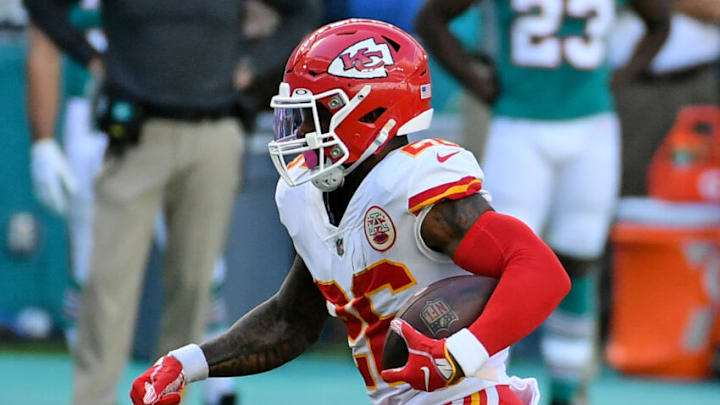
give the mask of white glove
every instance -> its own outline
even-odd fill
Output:
[[[42,139],[34,142],[31,148],[31,174],[35,196],[45,206],[56,213],[63,214],[67,212],[70,196],[77,191],[77,180],[72,172],[65,156],[54,139]]]

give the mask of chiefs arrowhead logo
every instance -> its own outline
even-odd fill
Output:
[[[353,78],[366,79],[383,77],[387,77],[387,72],[385,66],[393,65],[394,63],[388,44],[384,43],[376,43],[374,38],[368,38],[352,45],[340,53],[331,63],[328,69],[328,73],[336,76]]]
[[[383,252],[391,248],[395,242],[396,238],[396,228],[391,218],[386,211],[378,206],[372,206],[366,211],[364,219],[365,227],[365,235],[372,248],[378,251]]]

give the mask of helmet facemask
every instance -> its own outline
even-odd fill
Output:
[[[275,109],[274,132],[274,139],[268,146],[271,158],[278,172],[288,185],[295,186],[311,181],[316,187],[325,192],[333,191],[343,184],[344,177],[381,146],[385,141],[396,121],[392,120],[383,129],[368,150],[347,168],[342,165],[350,156],[350,152],[335,131],[342,122],[367,96],[371,90],[370,86],[364,86],[351,100],[342,89],[333,89],[316,95],[305,89],[295,89],[291,96],[289,84],[281,82],[278,94],[271,99],[271,107]],[[327,99],[328,106],[334,110],[329,120],[322,118],[319,109],[318,101]],[[290,170],[299,162],[298,155],[302,155],[308,170],[300,170],[297,175],[291,175]]]

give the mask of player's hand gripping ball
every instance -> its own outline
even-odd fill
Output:
[[[381,376],[388,382],[405,381],[418,390],[431,391],[451,385],[460,380],[462,373],[455,361],[445,347],[445,339],[461,329],[467,327],[479,317],[497,284],[497,279],[474,275],[447,278],[431,284],[414,295],[397,314],[386,337],[382,360],[384,370]]]
[[[383,370],[382,377],[385,381],[391,383],[401,381],[408,383],[417,390],[432,391],[449,386],[460,380],[463,376],[457,364],[445,347],[445,339],[438,340],[426,337],[418,332],[406,322],[400,319],[392,319],[390,327],[392,331],[399,335],[407,344],[409,352],[407,363],[402,367]]]
[[[186,380],[183,370],[182,364],[174,357],[168,355],[161,358],[150,368],[135,380],[131,389],[130,396],[134,405],[175,405],[180,403]]]

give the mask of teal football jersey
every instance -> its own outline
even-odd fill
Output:
[[[615,16],[616,0],[495,0],[491,5],[496,43],[494,47],[500,94],[493,109],[495,115],[544,120],[561,120],[577,118],[613,110],[614,105],[609,86],[611,73],[606,56],[607,36]]]

